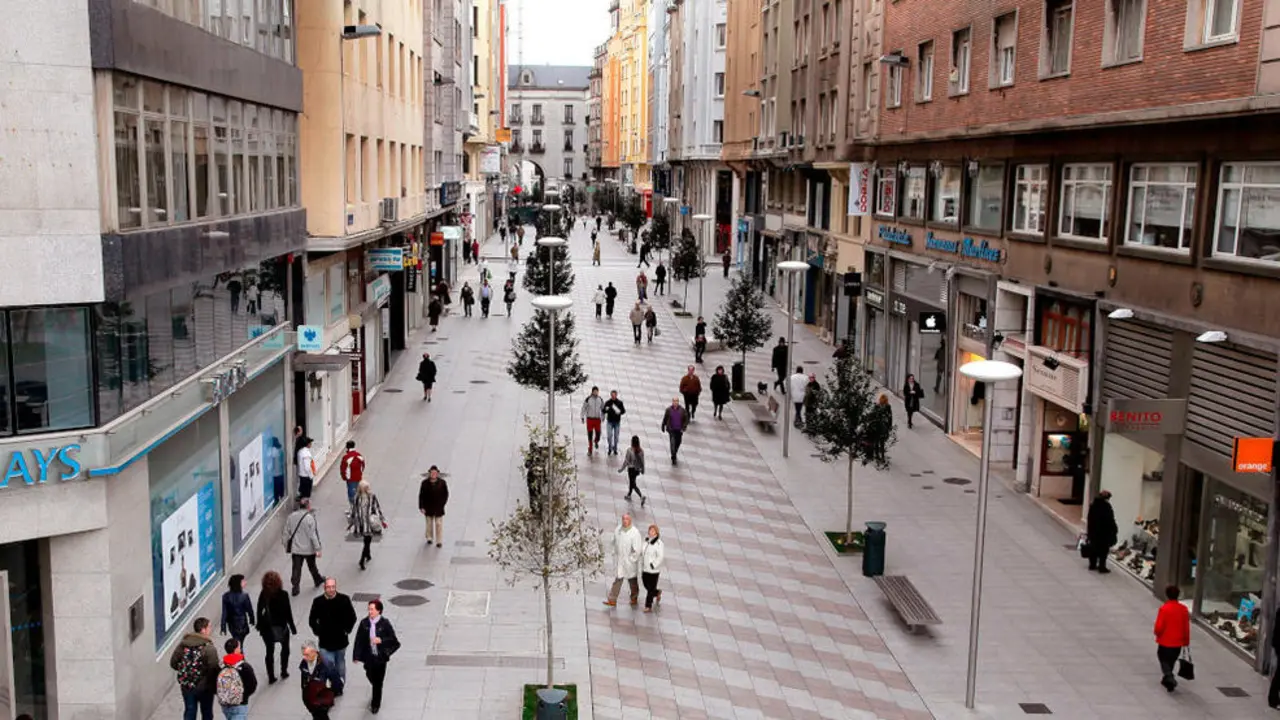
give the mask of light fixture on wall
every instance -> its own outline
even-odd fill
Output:
[[[1060,361],[1054,356],[1049,356],[1044,358],[1042,365],[1050,371],[1056,371],[1060,366]]]
[[[966,166],[968,174],[970,178],[975,178],[979,175],[980,164],[978,160],[974,159],[967,160]]]
[[[742,91],[743,96],[754,97],[761,97],[761,92],[756,89],[750,89]]]
[[[906,160],[899,160],[897,167],[899,174],[906,175],[908,168],[908,164]]]
[[[1108,318],[1114,320],[1125,320],[1134,318],[1134,313],[1131,309],[1125,308],[1118,308],[1108,313]]]
[[[931,174],[935,179],[941,177],[943,170],[943,163],[937,159],[930,162],[929,170]]]
[[[1201,334],[1196,338],[1197,342],[1206,343],[1218,343],[1227,341],[1228,337],[1226,332],[1218,330],[1211,330]]]

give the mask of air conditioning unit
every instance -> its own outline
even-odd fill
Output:
[[[391,224],[398,221],[398,198],[392,197],[388,197],[381,200],[380,217],[381,224]]]

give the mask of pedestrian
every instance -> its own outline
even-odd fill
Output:
[[[351,631],[356,626],[357,618],[350,597],[339,592],[336,578],[326,578],[323,594],[313,600],[308,617],[308,625],[316,635],[318,648],[325,663],[334,671],[336,678],[333,689],[334,693],[339,696],[343,694],[346,678],[346,651]]]
[[[436,293],[442,304],[443,309],[442,314],[447,315],[448,309],[451,304],[450,285],[442,278],[436,286]]]
[[[1159,609],[1154,626],[1154,631],[1157,647],[1157,656],[1161,670],[1161,685],[1171,694],[1178,685],[1174,672],[1175,667],[1185,648],[1189,647],[1190,637],[1190,615],[1187,606],[1179,601],[1180,591],[1178,585],[1168,585],[1165,590],[1166,600]]]
[[[608,455],[617,455],[621,418],[626,412],[625,405],[618,397],[618,392],[615,390],[610,392],[610,397],[604,404],[603,411],[605,419],[607,449]]]
[[[872,413],[869,428],[874,430],[871,434],[877,453],[876,458],[884,459],[887,450],[887,443],[890,432],[893,426],[892,408],[887,394],[882,393],[879,397],[877,404]]]
[[[604,604],[611,607],[615,606],[624,581],[628,583],[630,588],[630,603],[633,607],[638,604],[639,586],[637,578],[642,547],[642,538],[638,529],[633,526],[631,514],[624,514],[614,533],[613,540],[613,548],[615,556],[615,578],[611,586]]]
[[[688,412],[690,423],[695,419],[697,406],[699,397],[702,390],[700,379],[696,374],[696,367],[691,365],[688,368],[687,374],[680,379],[679,386],[679,390],[685,401],[685,408]]]
[[[772,350],[771,367],[776,372],[776,380],[773,386],[778,389],[781,393],[786,394],[785,381],[789,357],[788,352],[787,342],[785,337],[780,337],[778,343]]]
[[[471,247],[471,251],[473,262],[480,263],[480,245],[477,238],[472,240]]]
[[[512,316],[512,311],[513,305],[516,299],[516,295],[514,287],[514,283],[508,283],[505,289],[504,296],[504,301],[506,308],[508,317]]]
[[[677,455],[682,442],[683,434],[688,425],[690,419],[687,412],[681,407],[679,398],[673,398],[670,406],[665,410],[660,429],[668,434],[670,447],[671,461],[673,465],[678,465]]]
[[[312,641],[305,641],[302,646],[302,660],[299,667],[301,682],[303,703],[313,720],[329,720],[329,710],[333,707],[335,695],[342,685],[332,667],[325,661]],[[283,673],[282,678],[287,677],[287,673]]]
[[[697,336],[706,336],[707,324],[702,316],[698,316],[695,324],[694,335]]]
[[[606,313],[606,317],[611,319],[614,311],[615,302],[618,293],[612,282],[608,282],[605,289]]]
[[[374,535],[381,535],[387,524],[382,512],[378,499],[367,482],[359,482],[356,498],[352,501],[348,529],[351,534],[362,539],[363,544],[359,564],[360,571],[366,569],[366,563],[371,561],[371,543]]]
[[[598,285],[597,289],[593,296],[593,302],[595,306],[595,316],[598,320],[602,317],[603,309],[606,298],[604,290],[602,285]]]
[[[788,393],[794,408],[793,425],[799,428],[802,424],[802,413],[805,402],[805,392],[808,382],[808,378],[804,372],[803,367],[797,366],[794,373],[788,377]]]
[[[472,258],[471,247],[471,243],[464,241],[462,244],[462,249],[464,264],[470,264]]]
[[[816,374],[809,373],[802,397],[805,416],[812,423],[815,408],[820,398],[821,390],[821,386],[816,378]]]
[[[1273,672],[1268,693],[1268,704],[1270,708],[1280,710],[1280,661],[1273,665]],[[1280,632],[1276,632],[1275,628],[1280,628],[1280,608],[1278,608],[1270,637],[1271,648],[1275,652],[1277,657],[1280,658]]]
[[[346,451],[340,462],[340,474],[346,485],[347,495],[349,504],[354,501],[358,485],[363,479],[363,474],[365,467],[365,461],[362,455],[356,448],[355,440],[348,440],[346,444]]]
[[[316,466],[312,450],[313,439],[304,435],[298,441],[299,448],[296,453],[296,457],[298,476],[298,501],[309,498],[312,492],[316,470]]]
[[[198,711],[201,720],[212,720],[215,685],[220,666],[218,655],[212,639],[212,623],[208,618],[198,617],[193,624],[193,631],[186,633],[170,655],[170,667],[175,671],[184,706],[183,720],[196,720]]]
[[[508,237],[508,228],[504,223],[500,228],[500,233],[503,244],[506,245]]]
[[[292,564],[291,579],[291,591],[293,596],[298,596],[302,565],[306,563],[316,587],[321,587],[324,579],[317,569],[316,560],[322,555],[322,544],[318,529],[318,523],[309,500],[305,498],[299,502],[299,507],[289,515],[282,530],[282,538],[286,551],[291,557]]]
[[[523,225],[519,225],[516,230],[517,244],[522,246],[523,241],[525,234],[525,229]]]
[[[723,277],[728,279],[731,263],[730,251],[726,249],[722,256]]]
[[[480,291],[480,304],[483,318],[489,317],[490,308],[492,297],[492,288],[488,280],[482,280]]]
[[[592,256],[593,260],[593,265],[597,266],[601,265],[601,247],[599,242],[592,238],[593,244],[593,252]]]
[[[722,365],[717,367],[710,381],[710,387],[713,404],[713,417],[723,419],[723,408],[731,399],[730,381]]]
[[[442,547],[442,534],[443,518],[449,495],[447,483],[441,476],[437,466],[432,465],[420,484],[418,503],[420,512],[425,518],[426,525],[425,536],[428,546],[434,541],[437,548]]]
[[[444,307],[439,297],[432,297],[428,306],[428,316],[431,332],[437,332],[439,321],[443,312]]]
[[[222,709],[225,720],[235,720],[248,717],[249,699],[259,686],[253,667],[244,659],[242,642],[234,637],[227,640],[224,645],[226,653],[222,659],[222,666],[215,680],[215,695]]]
[[[642,547],[641,562],[641,578],[646,591],[645,606],[645,613],[651,613],[655,605],[660,603],[662,592],[657,589],[659,579],[665,558],[664,546],[660,537],[659,529],[656,524],[651,524],[648,529],[648,534]]]
[[[637,298],[642,302],[647,300],[647,295],[648,279],[645,273],[641,270],[636,279]]]
[[[639,346],[641,342],[641,328],[646,316],[646,312],[641,301],[638,300],[633,309],[629,314],[629,319],[633,327],[634,342],[635,346]]]
[[[464,317],[472,317],[472,308],[475,303],[475,298],[474,291],[468,282],[464,282],[464,285],[460,292],[460,299],[464,308]]]
[[[372,714],[378,714],[382,702],[383,686],[389,661],[401,646],[391,622],[382,616],[384,606],[380,599],[373,599],[368,604],[368,616],[360,621],[356,631],[353,649],[353,659],[356,663],[363,664],[366,676],[370,683],[372,690],[369,709]]]
[[[908,374],[904,385],[903,392],[904,402],[908,423],[908,429],[913,428],[913,414],[920,412],[921,404],[921,400],[924,396],[924,392],[922,387],[918,382],[913,374]]]
[[[646,306],[644,317],[647,333],[647,343],[652,344],[654,336],[660,334],[657,328],[657,319],[656,314],[651,306]]]
[[[651,250],[649,242],[646,240],[642,240],[639,250],[639,260],[637,268],[641,267],[641,263],[646,267],[650,265],[649,258]]]
[[[483,261],[480,270],[480,280],[482,284],[486,284],[492,282],[492,272],[487,261]]]
[[[290,651],[290,636],[297,634],[289,596],[284,590],[281,576],[276,571],[268,571],[263,576],[261,589],[258,599],[256,628],[263,640],[265,647],[265,662],[269,684],[274,684],[276,680],[274,661],[277,644],[279,645],[280,661],[280,680],[289,678],[288,663]]]
[[[655,271],[655,295],[665,295],[665,285],[668,271],[660,259]]]
[[[705,352],[707,344],[707,340],[704,333],[695,333],[695,336],[693,346],[696,363],[703,363],[703,356]]]
[[[604,404],[604,399],[600,396],[598,386],[593,386],[588,397],[584,401],[581,412],[581,417],[585,421],[589,456],[593,455],[593,448],[598,449],[600,438]]]
[[[423,399],[430,402],[432,397],[432,390],[437,374],[437,369],[436,365],[428,352],[424,352],[417,371],[416,378],[422,385],[423,389]]]
[[[839,345],[833,353],[833,359],[840,360],[845,358],[850,355],[849,341],[845,339],[841,341]]]
[[[225,637],[228,633],[242,644],[244,640],[249,634],[254,618],[254,612],[252,602],[248,594],[244,590],[244,576],[240,574],[234,574],[228,580],[228,591],[224,592],[221,599],[221,610],[220,631]]]
[[[640,444],[639,436],[632,436],[631,443],[624,456],[623,461],[618,470],[621,474],[624,470],[628,473],[629,487],[625,499],[630,501],[633,492],[641,497],[641,507],[645,505],[647,498],[640,490],[637,483],[637,478],[645,472],[644,454]]]
[[[1088,510],[1086,529],[1086,541],[1089,559],[1089,569],[1105,574],[1111,572],[1106,567],[1106,562],[1111,546],[1116,543],[1118,536],[1118,528],[1113,507],[1110,503],[1111,491],[1103,489],[1092,502]]]

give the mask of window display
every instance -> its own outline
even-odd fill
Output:
[[[1262,607],[1262,593],[1268,550],[1267,524],[1268,506],[1265,502],[1220,481],[1211,480],[1208,498],[1204,561],[1201,565],[1199,613],[1212,629],[1248,653],[1256,653]]]
[[[1119,543],[1111,550],[1114,563],[1132,573],[1149,586],[1154,582],[1158,549],[1162,487],[1164,476],[1164,456],[1134,441],[1116,434],[1107,434],[1104,440],[1102,489],[1110,490],[1119,533]]]
[[[233,549],[238,553],[284,495],[286,480],[284,397],[283,379],[278,365],[265,371],[230,398],[231,468],[230,500],[232,505]]]

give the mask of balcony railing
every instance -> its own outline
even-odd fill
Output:
[[[524,146],[519,142],[513,142],[510,148],[510,152],[515,153],[520,153],[524,151]]]
[[[574,149],[574,145],[571,143],[565,143],[563,148],[564,152],[572,153]]]
[[[535,154],[540,154],[545,153],[546,150],[545,145],[539,143],[535,143],[530,146],[530,153]]]
[[[565,117],[562,124],[567,125],[574,125],[576,120],[572,117]]]
[[[513,126],[518,126],[523,124],[523,116],[520,114],[510,114],[509,117],[508,125]]]
[[[544,117],[538,115],[534,115],[531,119],[531,124],[534,125],[539,125],[539,126],[544,124]]]

